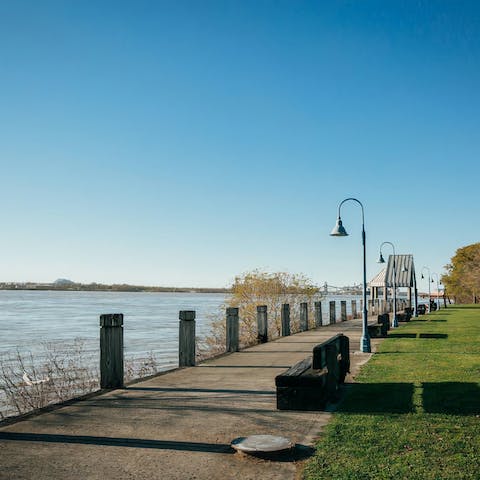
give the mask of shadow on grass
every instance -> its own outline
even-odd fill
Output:
[[[377,413],[382,414],[386,413],[403,414],[414,412],[413,399],[414,385],[411,383],[366,383],[364,384],[352,384],[346,385],[347,391],[347,396],[338,409],[339,412],[346,413],[369,414]]]
[[[389,333],[387,338],[409,338],[416,339],[414,338],[427,339],[446,339],[448,338],[448,334],[435,333]]]
[[[480,304],[476,304],[478,305],[462,305],[447,307],[450,308],[460,310],[471,309],[480,310]]]
[[[426,413],[436,413],[458,415],[480,415],[480,388],[477,383],[443,382],[440,383],[423,383],[423,408]]]
[[[446,339],[448,338],[448,334],[430,333],[420,333],[419,336],[419,338],[424,339]]]
[[[388,338],[415,338],[417,337],[417,333],[389,333],[388,336]]]

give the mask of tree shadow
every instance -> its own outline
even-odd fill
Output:
[[[415,338],[417,337],[417,333],[389,333],[388,336],[388,338]]]
[[[237,394],[268,395],[275,395],[276,392],[273,390],[253,390],[231,389],[218,389],[196,388],[189,388],[155,387],[125,387],[124,390],[144,391],[161,392],[174,392],[197,393],[218,393],[233,394]]]
[[[309,350],[279,350],[281,351],[276,350],[272,350],[252,351],[241,351],[235,353],[244,354],[265,354],[278,353],[282,354],[291,353],[305,353],[310,354],[312,353],[311,349]],[[313,343],[315,342],[311,342],[309,343]]]
[[[238,368],[244,369],[247,368],[272,369],[287,369],[291,368],[292,365],[281,365],[277,366],[273,365],[210,365],[202,364],[197,366],[199,368]]]
[[[77,444],[110,446],[136,448],[143,448],[167,450],[176,450],[194,452],[233,454],[234,451],[229,444],[218,444],[195,442],[169,441],[131,438],[94,436],[27,433],[11,432],[3,431],[0,434],[0,440],[35,442]]]
[[[424,339],[446,339],[448,338],[448,334],[434,333],[420,333],[419,336],[419,338]]]
[[[458,306],[456,307],[452,305],[453,306],[447,307],[449,308],[461,310],[470,309],[480,310],[480,304],[476,304],[478,305],[466,305]]]
[[[344,413],[371,414],[379,414],[390,413],[399,414],[414,413],[414,408],[413,401],[414,385],[411,383],[360,383],[356,384],[345,384],[348,393],[345,399],[339,406],[338,411]]]
[[[448,382],[441,382],[439,383],[423,383],[423,407],[425,412],[458,415],[480,415],[480,386],[476,383]]]

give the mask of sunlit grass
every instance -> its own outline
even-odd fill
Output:
[[[456,306],[416,319],[392,332],[392,336],[381,343],[378,352],[362,370],[358,383],[349,387],[349,393],[331,422],[322,433],[315,456],[308,464],[305,471],[305,479],[479,479],[480,435],[480,307],[468,306]]]

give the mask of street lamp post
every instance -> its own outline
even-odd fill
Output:
[[[342,224],[341,216],[340,214],[342,205],[348,201],[354,201],[360,205],[362,212],[362,233],[363,255],[363,303],[362,326],[362,336],[360,342],[360,348],[362,352],[371,352],[371,346],[370,337],[368,333],[368,322],[367,317],[368,313],[367,308],[367,298],[366,296],[367,292],[366,269],[366,239],[364,223],[364,208],[362,203],[356,198],[348,198],[339,203],[338,210],[338,218],[335,226],[330,235],[340,237],[349,236]]]
[[[393,308],[393,317],[391,325],[393,329],[394,328],[398,327],[397,307],[396,288],[396,261],[395,248],[392,242],[384,241],[380,246],[380,254],[379,258],[378,263],[386,263],[382,255],[382,247],[386,244],[390,245],[393,250]],[[385,283],[385,289],[387,286]]]
[[[429,300],[429,304],[428,311],[430,314],[431,310],[431,285],[430,287],[431,280],[431,276],[429,267],[424,266],[422,269],[421,274],[421,278],[424,279],[423,271],[426,270],[428,271],[428,282]]]
[[[439,288],[439,278],[438,274],[434,272],[434,273],[431,274],[432,278],[435,274],[436,278],[437,296],[437,302],[438,310],[440,310],[440,305]],[[433,277],[431,281],[433,284]]]

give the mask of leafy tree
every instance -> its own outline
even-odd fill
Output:
[[[442,281],[446,288],[447,293],[453,296],[456,302],[461,303],[477,303],[480,290],[480,243],[476,243],[458,249],[452,258],[451,263],[445,266],[448,273],[442,276]]]

